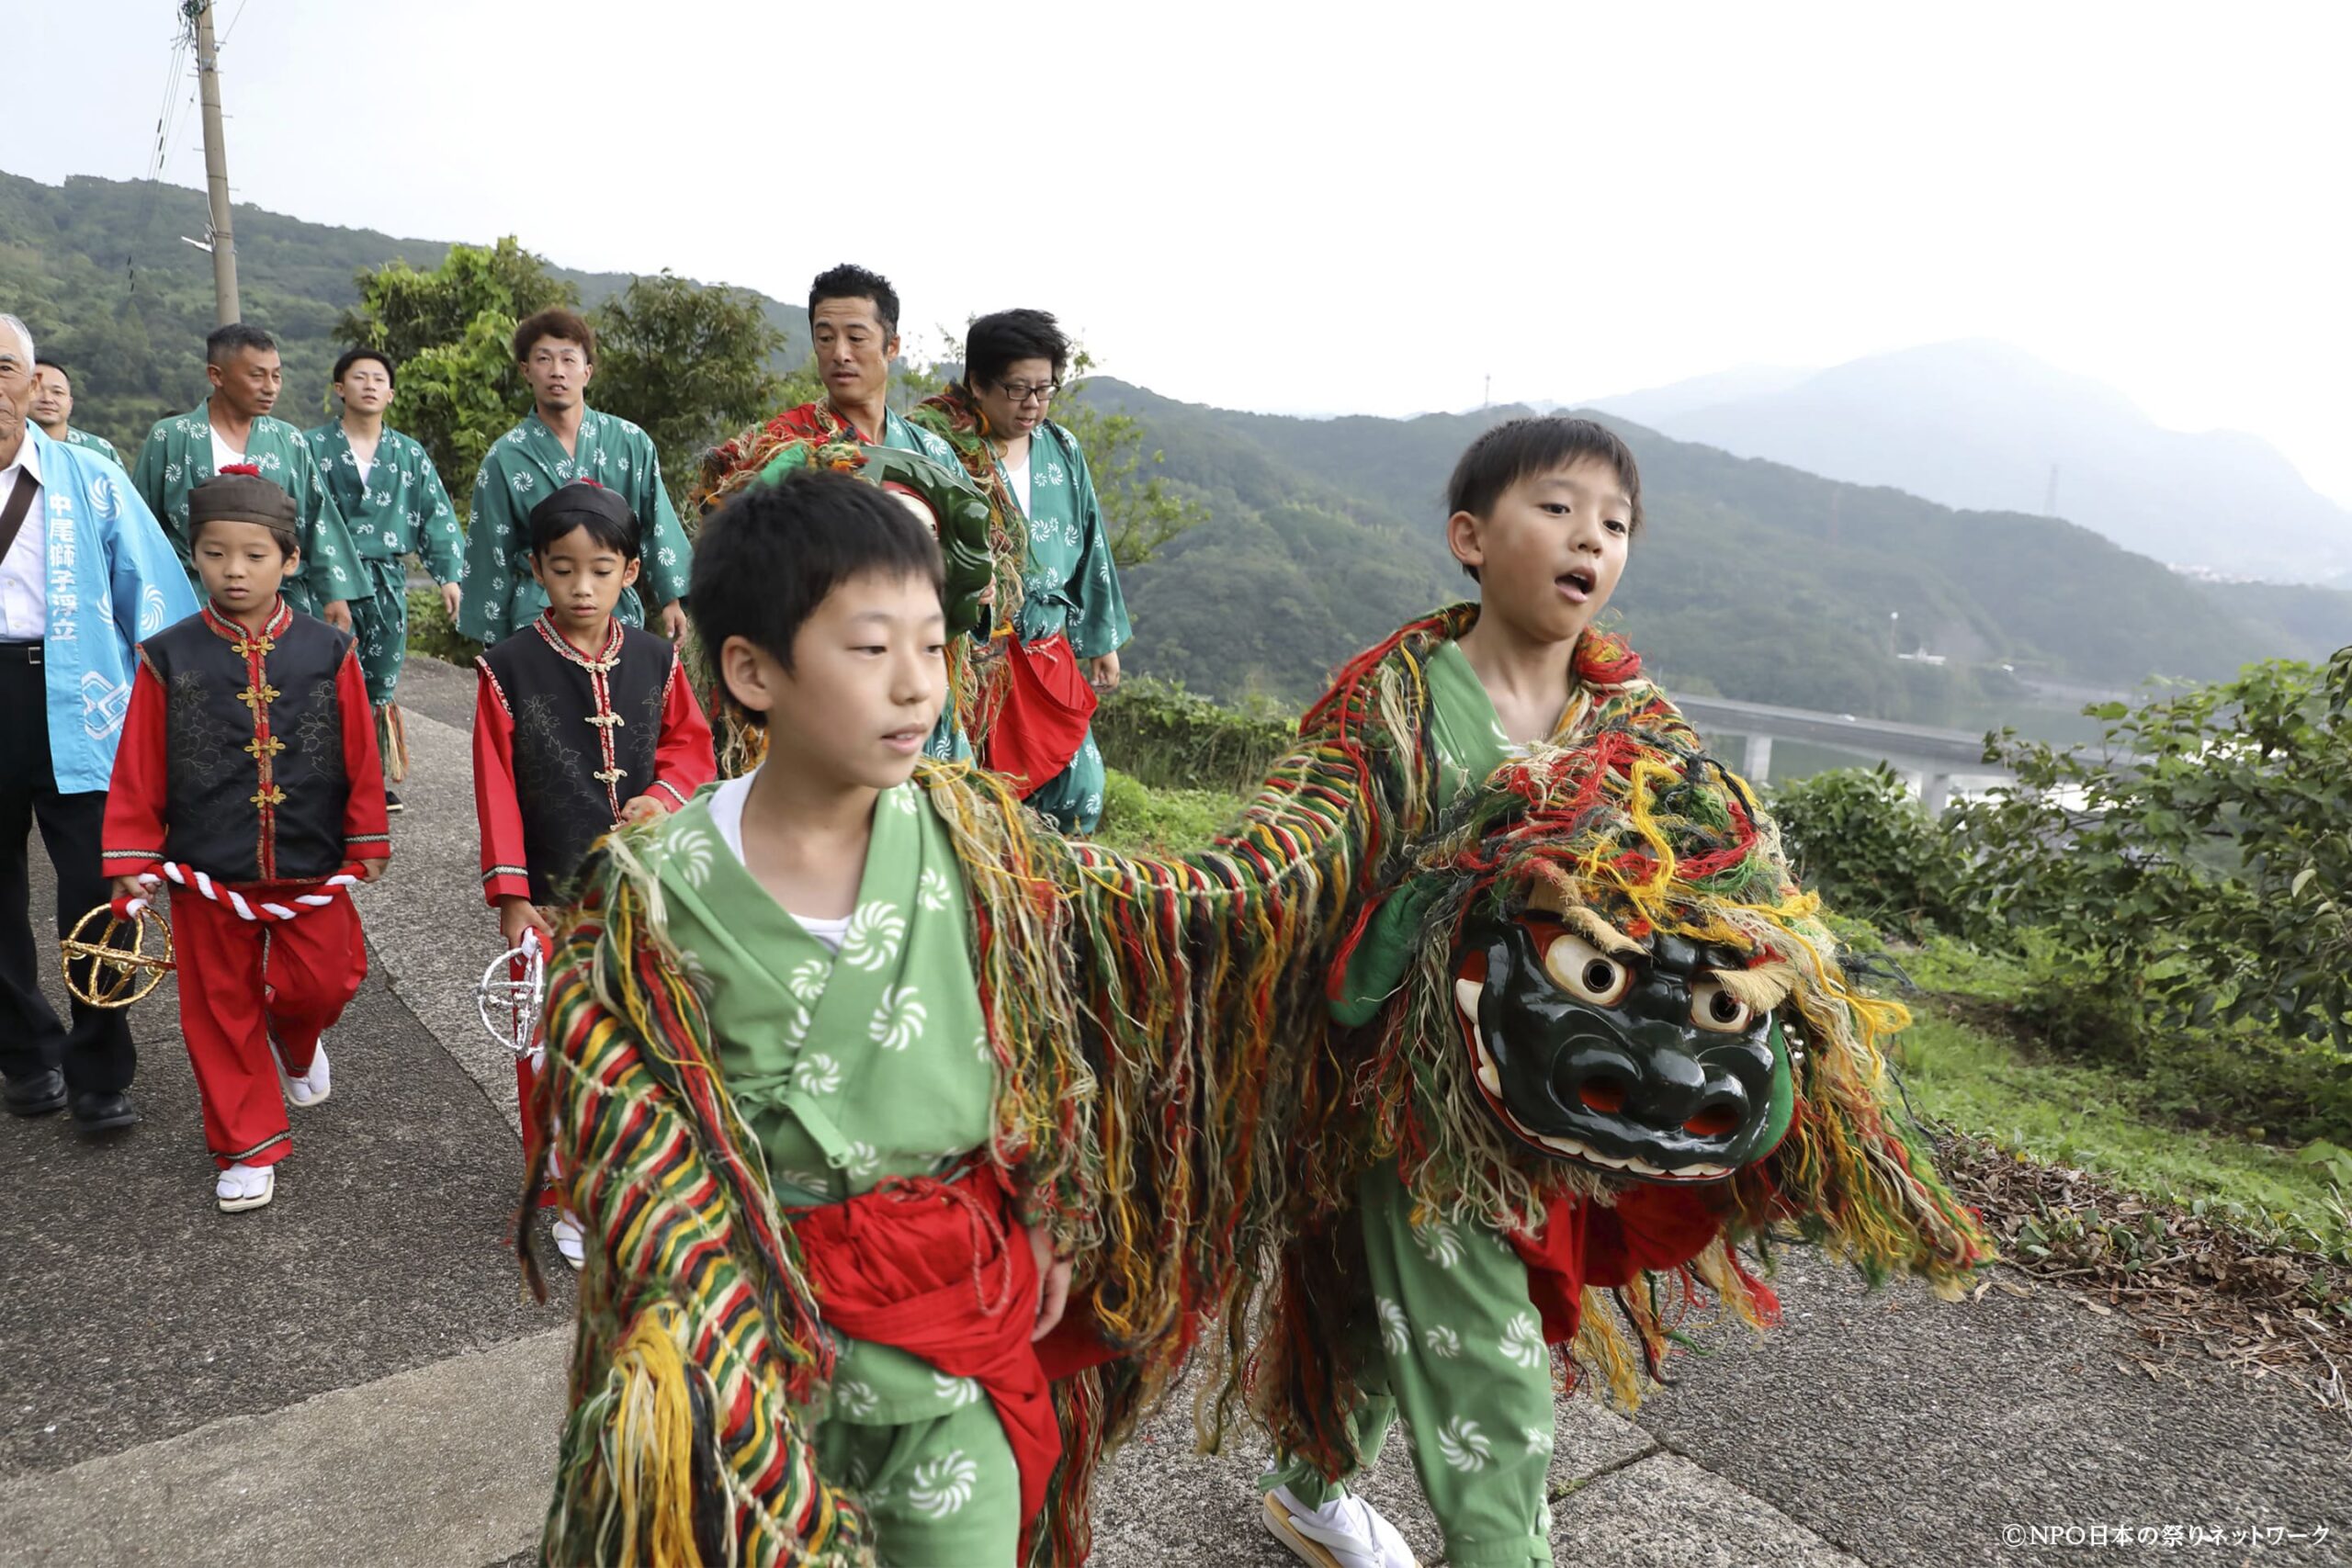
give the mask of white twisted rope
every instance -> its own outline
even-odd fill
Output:
[[[159,870],[140,874],[140,885],[151,890],[160,887],[164,878],[213,902],[227,906],[241,919],[250,921],[291,920],[308,909],[332,905],[340,891],[357,885],[362,880],[355,871],[346,869],[329,877],[320,886],[327,891],[298,895],[286,902],[250,899],[235,889],[222,886],[200,870],[191,870],[177,863],[164,862]],[[134,919],[152,905],[152,898],[143,897],[129,900],[123,907],[124,918]]]

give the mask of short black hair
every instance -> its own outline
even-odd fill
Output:
[[[596,545],[616,551],[626,560],[636,560],[641,558],[641,526],[632,509],[623,505],[607,510],[587,507],[549,506],[544,502],[529,514],[529,549],[534,558],[544,556],[553,544],[583,528]]]
[[[36,369],[46,367],[57,370],[67,380],[69,392],[72,388],[73,376],[69,368],[59,360],[46,354],[37,353],[35,358]]]
[[[219,326],[206,337],[206,358],[208,365],[218,366],[224,365],[243,351],[276,352],[279,346],[274,335],[266,330],[243,321]]]
[[[1644,518],[1638,466],[1631,450],[1620,436],[1595,420],[1579,417],[1551,415],[1512,419],[1492,427],[1475,439],[1457,462],[1447,487],[1447,515],[1463,513],[1484,518],[1508,489],[1529,475],[1553,472],[1589,458],[1610,464],[1623,486],[1630,506],[1629,536],[1639,534]],[[1464,563],[1464,572],[1476,581],[1477,570]]]
[[[596,360],[596,344],[594,328],[580,313],[563,306],[551,306],[532,314],[518,324],[510,340],[516,365],[526,364],[537,342],[549,337],[580,344],[583,359],[593,366]]]
[[[697,638],[715,659],[729,637],[742,637],[790,671],[796,635],[831,594],[844,582],[865,574],[922,578],[944,598],[944,565],[931,529],[886,491],[849,475],[821,470],[799,472],[740,492],[703,523],[695,546],[686,603]]]
[[[966,351],[966,378],[968,386],[997,385],[1014,364],[1035,357],[1049,360],[1055,379],[1061,378],[1070,357],[1070,342],[1049,312],[1029,309],[1013,309],[979,317],[967,330]]]
[[[331,377],[331,385],[341,383],[353,365],[363,359],[372,359],[383,367],[389,383],[396,389],[397,376],[392,363],[385,353],[372,348],[358,347],[345,351],[335,361]]]
[[[872,301],[886,335],[896,336],[900,311],[899,298],[887,278],[871,270],[844,262],[819,275],[811,283],[808,308],[811,317],[820,303],[831,299],[866,299]]]

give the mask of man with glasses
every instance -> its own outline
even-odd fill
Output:
[[[516,326],[512,344],[517,365],[533,395],[534,411],[490,447],[478,472],[465,547],[458,629],[464,636],[490,646],[530,626],[549,601],[531,571],[529,516],[534,507],[566,483],[584,479],[620,495],[642,529],[642,601],[639,587],[623,587],[615,616],[628,626],[644,626],[646,603],[659,607],[659,630],[674,642],[685,626],[682,602],[690,572],[691,548],[663,483],[656,447],[634,423],[588,408],[584,392],[594,370],[595,335],[584,318],[558,306],[539,311]]]
[[[1120,678],[1119,653],[1131,632],[1098,498],[1084,455],[1069,431],[1046,416],[1070,357],[1070,344],[1048,312],[1014,309],[979,318],[967,331],[965,378],[917,407],[909,417],[918,430],[951,443],[967,470],[989,491],[1005,515],[1025,525],[1024,569],[1018,583],[1000,583],[994,614],[1006,643],[1002,698],[986,739],[986,765],[1012,778],[1028,804],[1067,832],[1091,833],[1101,816],[1105,767],[1090,729],[1097,693],[1115,689]]]
[[[130,1126],[139,1119],[128,1095],[136,1058],[127,1011],[72,1002],[70,1028],[60,1021],[40,986],[57,960],[37,949],[28,904],[28,833],[37,823],[55,871],[57,931],[62,935],[109,895],[99,855],[106,793],[131,688],[138,641],[195,613],[196,598],[164,532],[119,463],[50,436],[28,418],[35,397],[36,347],[22,321],[0,313],[0,729],[9,742],[0,752],[0,1071],[9,1114],[40,1117],[70,1106],[78,1130],[89,1134]]]

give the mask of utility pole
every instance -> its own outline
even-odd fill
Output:
[[[210,247],[215,278],[217,325],[228,325],[242,320],[236,270],[211,0],[187,0],[182,10],[195,26],[208,186],[210,205]]]

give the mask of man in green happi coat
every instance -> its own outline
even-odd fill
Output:
[[[37,361],[30,420],[52,439],[93,450],[122,468],[119,452],[104,437],[74,428],[69,423],[74,403],[70,372],[56,360],[44,355]]]
[[[335,364],[332,387],[342,405],[341,417],[303,433],[327,488],[343,514],[373,592],[353,607],[356,646],[371,704],[376,710],[388,783],[405,775],[404,735],[392,709],[407,644],[407,558],[418,555],[436,584],[452,624],[458,617],[463,536],[454,510],[430,457],[419,443],[385,424],[385,413],[396,392],[390,360],[378,350],[360,348],[345,352]],[[389,807],[400,810],[399,797],[387,789]]]
[[[869,269],[843,263],[819,275],[810,285],[808,314],[814,355],[827,392],[824,399],[784,411],[738,442],[746,446],[762,436],[790,435],[820,442],[855,442],[915,453],[952,469],[963,467],[947,441],[889,408],[890,367],[900,352],[900,300],[888,278]],[[926,746],[926,754],[943,761],[968,759],[972,746],[950,705]]]
[[[350,604],[373,593],[339,508],[326,489],[308,446],[298,427],[269,416],[283,382],[277,342],[267,332],[243,322],[217,328],[207,339],[207,373],[211,394],[192,412],[158,422],[146,439],[131,476],[134,486],[165,530],[201,601],[204,591],[194,571],[188,526],[188,493],[230,465],[250,464],[293,497],[298,508],[301,571],[286,581],[283,592],[291,606],[348,632],[354,626]]]
[[[643,525],[643,570],[639,587],[624,588],[616,615],[627,626],[646,626],[646,604],[656,606],[658,629],[674,640],[685,627],[682,603],[693,552],[662,481],[659,456],[650,437],[631,422],[589,409],[583,395],[594,370],[594,333],[577,312],[559,307],[537,312],[516,327],[513,344],[519,368],[534,397],[534,412],[491,446],[477,475],[466,542],[458,630],[489,646],[531,626],[548,602],[530,570],[528,517],[533,507],[564,483],[583,479],[617,492]]]
[[[996,621],[1009,666],[988,739],[988,766],[1016,777],[1026,802],[1067,832],[1091,833],[1101,818],[1106,768],[1090,728],[1096,693],[1114,690],[1120,680],[1119,649],[1132,635],[1101,508],[1084,454],[1069,432],[1046,416],[1070,357],[1070,344],[1048,312],[1016,309],[981,317],[967,333],[965,378],[911,411],[910,423],[952,444],[965,467],[1025,535],[1019,583],[999,583]]]

